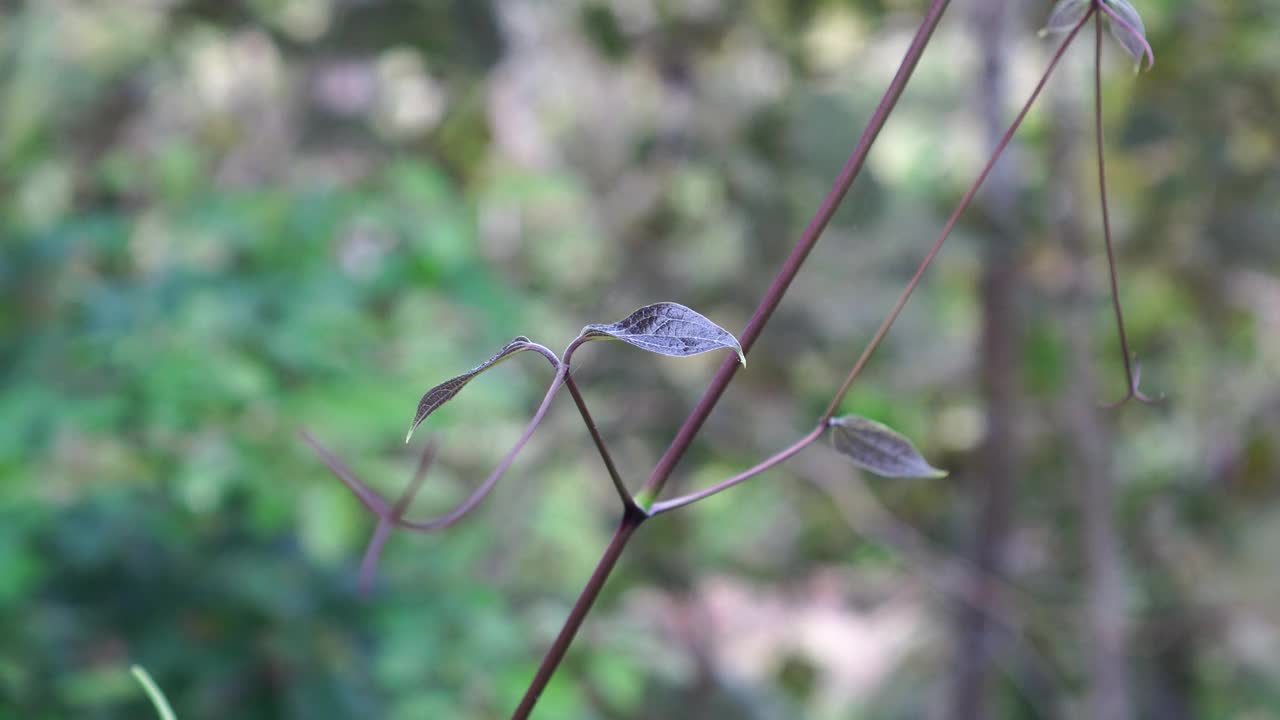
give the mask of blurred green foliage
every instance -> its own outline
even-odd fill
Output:
[[[354,569],[373,522],[295,436],[306,426],[391,498],[416,459],[400,441],[420,391],[476,363],[518,333],[558,348],[586,323],[612,321],[644,302],[677,300],[736,330],[828,184],[889,77],[921,3],[878,1],[753,2],[208,0],[0,2],[0,718],[127,718],[150,713],[127,668],[145,664],[182,718],[491,718],[510,712],[605,542],[616,507],[584,435],[562,401],[505,483],[472,519],[438,537],[393,535],[374,596],[357,597]],[[1280,717],[1280,580],[1273,571],[1280,475],[1280,167],[1275,0],[1152,0],[1142,5],[1159,64],[1136,79],[1119,56],[1108,63],[1110,162],[1126,304],[1147,387],[1169,396],[1163,405],[1109,414],[1134,627],[1134,690],[1146,717]],[[945,679],[945,598],[929,590],[926,568],[847,519],[800,477],[854,472],[817,449],[776,473],[645,530],[538,710],[545,718],[920,717]],[[969,96],[976,70],[962,3],[956,3],[863,176],[684,467],[683,486],[712,482],[791,442],[817,414],[984,155]],[[1063,278],[1069,274],[1049,207],[1051,113],[1039,112],[1022,134],[1026,340],[1019,380],[1029,452],[1017,500],[1013,576],[1026,643],[1049,660],[1050,673],[1010,650],[1005,695],[1067,717],[1085,687],[1076,482],[1064,462]],[[846,406],[910,435],[956,481],[874,484],[874,497],[946,556],[962,544],[971,501],[965,480],[982,421],[971,367],[978,317],[973,290],[987,225],[979,209],[957,235]],[[638,483],[698,394],[716,359],[659,360],[613,346],[583,350],[577,373],[629,479]],[[423,517],[458,501],[516,437],[550,373],[525,357],[486,374],[428,422],[445,451],[412,513]],[[1033,32],[1049,3],[1029,3],[1011,55],[1016,86],[1045,56]],[[1112,391],[1119,378],[1099,262],[1095,262],[1098,371]],[[1086,53],[1078,47],[1056,84],[1078,110]]]

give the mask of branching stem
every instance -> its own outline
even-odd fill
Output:
[[[472,510],[506,472],[530,439],[562,384],[567,386],[625,508],[619,525],[511,718],[527,719],[564,656],[633,534],[649,517],[676,509],[721,492],[786,461],[823,435],[853,382],[884,339],[948,237],[1036,101],[1054,70],[1085,23],[1093,16],[1097,27],[1099,69],[1101,52],[1101,17],[1099,8],[1124,27],[1130,27],[1097,0],[1061,43],[1037,85],[1003,136],[976,180],[962,198],[911,278],[834,395],[814,429],[786,448],[749,469],[704,489],[681,497],[657,501],[674,469],[685,454],[739,368],[738,358],[728,356],[635,497],[627,490],[595,422],[570,374],[572,354],[586,339],[576,338],[559,358],[542,346],[535,347],[555,368],[555,375],[539,407],[516,443],[507,453],[486,480],[453,511],[423,523],[404,520],[401,515],[420,484],[422,472],[393,508],[357,478],[338,458],[329,453],[306,433],[302,437],[363,504],[380,517],[370,551],[380,547],[392,525],[426,532],[451,526]],[[832,187],[786,259],[739,338],[744,353],[748,352],[771,317],[865,163],[869,150],[899,100],[950,0],[933,0],[902,60],[897,71],[858,142]],[[1097,70],[1097,131],[1103,220],[1111,277],[1111,287],[1131,397],[1147,400],[1137,389],[1138,372],[1131,364],[1118,296],[1118,287],[1105,194],[1100,69]]]
[[[412,479],[395,504],[388,515],[379,515],[378,522],[367,548],[360,567],[358,585],[362,593],[366,594],[371,591],[378,561],[383,547],[395,526],[402,518],[426,479],[427,472],[435,456],[438,444],[432,439],[426,445],[420,457],[419,463]]]
[[[961,200],[910,280],[837,391],[814,430],[785,449],[747,470],[694,493],[670,500],[655,503],[650,510],[653,515],[661,514],[692,503],[732,487],[773,467],[796,454],[821,436],[853,382],[865,366],[874,350],[879,346],[956,224],[990,173],[1044,87],[1068,47],[1094,11],[1090,10],[1070,32],[1059,47],[1037,85],[1022,108],[997,145],[984,168]]]
[[[782,299],[863,166],[871,148],[902,94],[950,0],[933,0],[908,48],[895,75],[872,115],[858,142],[833,185],[783,264],[746,326],[738,337],[744,353],[748,353]],[[675,467],[685,454],[740,366],[735,357],[726,357],[701,398],[681,427],[638,494],[654,498],[660,497],[664,487]]]
[[[864,164],[870,149],[901,95],[950,0],[933,0],[907,50],[897,72],[871,117],[860,139],[833,186],[769,287],[749,322],[738,338],[744,353],[748,352],[770,318]],[[543,659],[512,719],[522,720],[528,717],[574,638],[578,629],[631,536],[648,515],[629,511],[625,513],[599,564],[580,594],[566,623]],[[679,461],[687,451],[739,367],[737,357],[727,357],[637,495],[656,500]],[[568,365],[572,347],[565,352],[564,365]]]

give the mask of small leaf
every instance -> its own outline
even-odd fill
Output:
[[[948,472],[931,467],[907,438],[882,424],[856,415],[850,415],[830,420],[834,448],[849,458],[858,466],[884,477],[917,477],[938,478],[946,476]]]
[[[1145,36],[1145,27],[1139,13],[1128,0],[1104,0],[1103,5],[1109,21],[1108,25],[1111,35],[1136,62],[1135,70],[1140,68],[1144,55],[1148,57],[1148,67],[1154,66],[1154,54]]]
[[[645,350],[665,355],[683,357],[720,349],[733,349],[741,364],[746,366],[746,359],[740,344],[733,335],[697,312],[680,304],[661,302],[640,308],[621,321],[611,324],[594,324],[584,327],[580,337],[587,339],[608,337],[622,341]]]
[[[1069,32],[1082,20],[1089,10],[1092,4],[1092,0],[1059,0],[1053,8],[1046,24],[1039,32],[1040,37],[1048,35],[1065,33]]]
[[[406,444],[416,429],[431,413],[450,400],[469,382],[479,374],[513,355],[523,351],[532,349],[534,345],[527,337],[518,336],[491,357],[467,372],[452,378],[430,389],[422,396],[410,428],[406,436]]]

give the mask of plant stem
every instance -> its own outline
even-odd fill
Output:
[[[624,507],[640,509],[626,487],[594,420],[589,411],[580,390],[570,374],[565,375],[565,384],[577,407],[610,477],[614,487]]]
[[[1109,216],[1105,166],[1105,138],[1103,124],[1103,106],[1101,72],[1102,30],[1102,18],[1100,14],[1095,18],[1095,121],[1100,201],[1104,240],[1107,256],[1112,300],[1127,386],[1125,395],[1107,407],[1116,407],[1122,405],[1130,399],[1136,398],[1143,402],[1152,402],[1138,390],[1138,381],[1133,367],[1125,329],[1118,285],[1118,277]],[[1094,7],[1106,4],[1098,0]]]
[[[358,586],[363,594],[371,592],[377,565],[382,549],[395,526],[400,521],[425,481],[427,472],[437,451],[437,443],[430,439],[423,450],[417,468],[409,484],[402,493],[387,515],[379,515],[377,524],[360,565]]]
[[[827,423],[822,423],[809,433],[785,449],[773,455],[747,470],[701,490],[676,498],[655,503],[650,509],[649,514],[654,516],[680,508],[728,489],[777,465],[795,455],[822,436],[827,428]]]
[[[874,350],[880,345],[918,285],[927,269],[986,179],[1045,86],[1053,71],[1080,30],[1096,10],[1092,8],[1068,34],[1057,50],[1033,91],[999,142],[976,180],[965,194],[947,221],[930,249],[848,374],[821,418],[823,422],[831,418],[837,411],[850,386],[864,368]]]
[[[864,164],[870,149],[901,95],[950,0],[933,0],[896,73],[839,176],[774,279],[739,338],[744,354],[748,351],[781,301],[793,280]],[[600,562],[580,594],[562,630],[545,656],[512,718],[516,720],[527,718],[553,674],[630,537],[647,516],[627,509]],[[676,465],[685,453],[735,374],[739,364],[737,357],[727,357],[637,496],[657,499]],[[563,362],[567,368],[572,350],[566,350]]]
[[[538,700],[567,651],[631,536],[647,517],[643,512],[636,512],[629,509],[623,517],[597,565],[580,594],[558,635],[549,648],[519,705],[512,715],[512,720],[523,720],[531,714]]]

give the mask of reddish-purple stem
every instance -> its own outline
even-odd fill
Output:
[[[565,376],[565,384],[571,395],[576,405],[609,475],[615,490],[625,508],[631,508],[640,509],[627,489],[598,428],[587,407],[585,399],[570,373]]]
[[[512,720],[522,720],[529,717],[543,691],[566,653],[582,623],[592,607],[630,538],[646,517],[643,513],[627,510],[597,565],[577,599],[556,638],[548,649],[520,703],[513,713]]]
[[[1118,275],[1109,216],[1109,208],[1106,184],[1105,159],[1105,138],[1103,122],[1103,105],[1101,71],[1102,33],[1102,20],[1100,15],[1095,18],[1095,122],[1100,203],[1104,240],[1107,257],[1112,301],[1127,387],[1125,395],[1118,400],[1105,406],[1113,409],[1135,398],[1144,403],[1150,403],[1154,401],[1139,390],[1140,367],[1135,367],[1136,360],[1132,360],[1128,344],[1118,286]],[[1099,0],[1094,7],[1102,6],[1105,11],[1105,4]]]
[[[387,516],[388,508],[385,502],[371,489],[356,477],[352,471],[336,456],[331,453],[305,430],[298,433],[304,442],[308,444],[321,459],[324,464],[344,483],[369,510],[381,518]]]
[[[783,450],[771,456],[749,469],[701,490],[680,497],[654,503],[650,509],[649,514],[654,516],[677,509],[724,491],[771,468],[792,457],[821,437],[827,428],[826,424],[822,423],[805,436]]]
[[[429,441],[423,451],[413,478],[392,508],[389,515],[380,515],[377,525],[361,563],[359,574],[359,587],[362,593],[367,595],[371,590],[378,562],[383,548],[393,528],[402,518],[407,509],[425,481],[427,472],[434,458],[437,448],[435,441]]]

